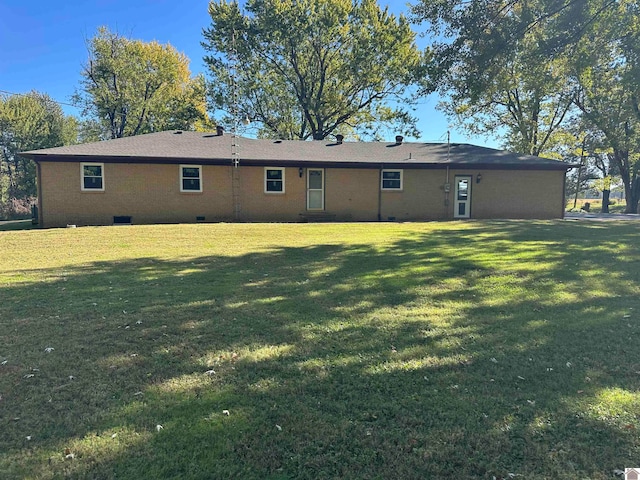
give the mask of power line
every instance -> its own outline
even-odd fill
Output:
[[[63,105],[72,107],[77,108],[77,106],[69,103],[62,102],[55,100],[48,96],[49,95],[43,94],[47,96],[47,100],[60,105]],[[14,95],[17,96],[29,96],[29,94],[11,92],[3,90],[0,90],[0,94]]]

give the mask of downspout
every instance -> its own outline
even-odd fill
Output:
[[[44,226],[44,221],[42,204],[43,202],[42,194],[41,165],[39,161],[35,160],[36,168],[37,194],[38,219],[38,226],[42,229]]]
[[[558,218],[564,219],[565,217],[565,212],[566,208],[565,205],[566,199],[567,179],[567,175],[568,170],[565,170],[563,174],[563,187],[561,203],[561,208],[560,217]],[[577,191],[577,186],[576,189]]]
[[[384,167],[384,165],[382,165],[379,170],[378,190],[378,222],[382,221],[381,211],[382,193],[382,171]]]
[[[446,171],[446,176],[444,188],[444,196],[445,194],[444,203],[444,210],[445,212],[444,216],[446,220],[448,218],[449,208],[448,210],[449,204],[449,196],[451,185],[450,187],[449,167],[447,164]]]
[[[450,155],[451,146],[450,137],[450,132],[448,129],[447,134],[447,157],[446,178],[446,182],[444,187],[445,197],[444,202],[445,216],[444,214],[445,219],[448,219],[449,208],[449,194],[451,186],[450,185],[449,169]]]

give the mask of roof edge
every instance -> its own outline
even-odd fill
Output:
[[[240,166],[267,166],[341,168],[377,168],[430,169],[444,169],[453,167],[465,169],[504,170],[544,170],[567,171],[573,168],[579,168],[578,164],[570,164],[562,162],[543,164],[521,163],[515,162],[498,164],[494,163],[483,163],[457,162],[453,160],[446,162],[415,162],[407,163],[384,161],[338,161],[304,160],[240,159]],[[94,162],[120,164],[194,164],[224,166],[232,166],[232,161],[230,157],[220,158],[168,157],[112,156],[88,155],[71,155],[41,154],[25,152],[21,155],[36,162],[70,163]]]

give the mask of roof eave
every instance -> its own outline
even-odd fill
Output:
[[[435,162],[421,161],[414,159],[410,161],[338,161],[291,159],[287,160],[269,159],[240,159],[241,165],[246,166],[271,166],[276,165],[285,167],[350,168],[402,168],[425,169],[442,169],[447,168],[495,170],[567,170],[578,167],[580,165],[559,163],[555,164],[540,164],[520,162],[505,163],[485,162],[458,162],[454,161],[442,162]],[[34,152],[27,152],[19,154],[34,161],[57,162],[79,162],[124,163],[151,164],[192,164],[215,165],[232,165],[232,158],[164,157],[120,156],[106,155],[80,155],[46,154]]]

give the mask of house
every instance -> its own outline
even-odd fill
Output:
[[[624,480],[640,480],[640,469],[634,468],[625,468],[624,476]]]
[[[562,218],[564,210],[565,173],[573,166],[562,162],[465,144],[408,143],[399,135],[394,142],[346,142],[341,135],[330,141],[291,141],[235,137],[219,129],[214,133],[168,131],[94,143],[23,152],[22,156],[35,160],[37,167],[39,213],[41,226],[90,225],[235,221],[260,222],[289,222],[323,220],[348,221],[414,221],[475,218],[530,218],[539,219]]]

